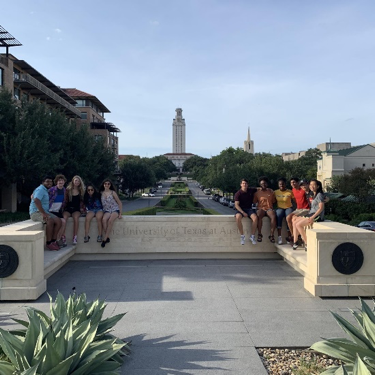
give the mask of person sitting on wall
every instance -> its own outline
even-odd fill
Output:
[[[310,181],[311,199],[310,203],[311,207],[309,213],[304,217],[298,217],[294,222],[293,227],[294,239],[293,250],[296,250],[298,247],[297,239],[298,241],[298,235],[302,235],[301,236],[305,245],[305,249],[307,252],[307,243],[306,226],[311,226],[315,221],[319,222],[324,220],[324,215],[325,197],[323,193],[322,184],[319,180],[314,179]]]
[[[283,219],[288,217],[293,211],[292,204],[292,200],[294,200],[294,196],[292,191],[286,188],[286,179],[282,177],[278,179],[278,183],[279,189],[275,191],[275,195],[277,202],[277,206],[276,213],[277,219],[278,241],[279,246],[283,243],[281,234]],[[288,244],[290,241],[291,233],[287,224],[287,234],[288,232],[287,240]]]
[[[256,243],[255,237],[255,233],[257,226],[258,218],[256,214],[256,210],[252,209],[253,202],[255,194],[258,188],[248,187],[248,182],[246,179],[242,179],[240,183],[241,189],[236,192],[234,198],[236,211],[235,215],[237,226],[240,232],[241,238],[241,245],[245,245],[245,237],[243,229],[242,220],[243,217],[251,218],[252,222],[250,241],[255,245]]]
[[[48,176],[43,177],[41,185],[35,189],[32,195],[32,198],[29,209],[30,217],[33,221],[38,221],[46,224],[46,230],[47,250],[59,250],[60,248],[56,241],[59,232],[62,224],[60,218],[49,212],[49,197],[48,190],[52,185],[52,177]]]
[[[262,221],[263,217],[268,216],[271,221],[271,226],[269,240],[273,243],[275,243],[274,232],[276,228],[276,216],[273,206],[276,201],[275,195],[273,190],[268,188],[269,181],[267,177],[264,176],[259,178],[260,189],[255,193],[254,198],[254,203],[258,205],[257,213],[258,219],[258,242],[262,242],[263,235],[262,234]]]

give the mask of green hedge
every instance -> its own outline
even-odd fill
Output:
[[[157,211],[156,207],[150,207],[148,208],[144,208],[136,210],[130,211],[123,213],[123,215],[156,215],[156,211]]]
[[[194,207],[198,207],[199,205],[199,204],[196,198],[191,195],[190,197],[189,195],[189,200],[193,203]]]
[[[168,202],[172,197],[171,195],[166,195],[161,199],[160,204],[160,205],[164,207],[165,206],[166,206]]]
[[[371,217],[375,211],[375,203],[364,203],[350,202],[346,202],[336,199],[332,199],[326,204],[325,209],[326,218],[330,220],[336,221],[344,223],[348,223],[352,225],[358,225],[359,222],[364,221],[370,219],[362,219],[362,217]],[[369,216],[361,216],[363,215],[371,215]]]
[[[9,212],[3,212],[1,213],[0,214],[0,224],[8,224],[22,221],[30,219],[30,216],[28,212],[17,212],[13,213]]]

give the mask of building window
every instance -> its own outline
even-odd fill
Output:
[[[102,142],[103,138],[102,135],[95,135],[95,141],[97,141],[98,143],[98,141]]]
[[[14,68],[13,72],[13,76],[14,80],[16,80],[20,79],[20,71],[18,69]]]
[[[0,70],[0,86],[3,86],[4,83],[3,82],[4,71],[1,67]]]
[[[81,119],[86,120],[87,118],[87,112],[81,112]]]
[[[20,99],[20,89],[16,88],[14,88],[14,98],[18,100]]]

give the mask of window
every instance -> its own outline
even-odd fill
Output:
[[[14,98],[18,100],[20,99],[20,89],[16,88],[14,88]]]
[[[4,77],[3,79],[4,73],[4,71],[1,67],[0,69],[0,86],[3,86],[4,85],[3,81]]]
[[[101,136],[103,135],[95,135],[95,141],[97,141],[98,143],[98,141],[102,142],[103,137]]]
[[[13,76],[14,80],[16,80],[20,79],[20,71],[18,69],[14,68],[13,72]]]
[[[28,102],[30,98],[29,99],[29,94],[25,93],[22,93],[22,99],[27,102]]]
[[[81,112],[81,119],[82,119],[86,120],[87,118],[87,112]]]

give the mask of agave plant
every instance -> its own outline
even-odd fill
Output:
[[[129,354],[129,344],[117,338],[110,333],[113,327],[125,314],[121,314],[102,320],[103,314],[106,304],[98,299],[92,302],[87,302],[85,293],[79,296],[72,295],[65,301],[63,296],[59,292],[54,304],[50,295],[50,317],[41,311],[30,307],[26,308],[29,321],[14,319],[25,328],[7,332],[0,328],[0,346],[7,359],[0,362],[0,374],[5,375],[55,375],[116,374],[123,361],[122,356]]]
[[[374,312],[364,301],[360,299],[361,305],[361,311],[350,310],[360,328],[357,328],[338,314],[331,312],[339,325],[349,336],[351,340],[343,338],[334,338],[323,340],[312,345],[311,349],[342,361],[344,365],[339,367],[335,366],[331,367],[320,375],[362,375],[375,374],[375,316]]]

